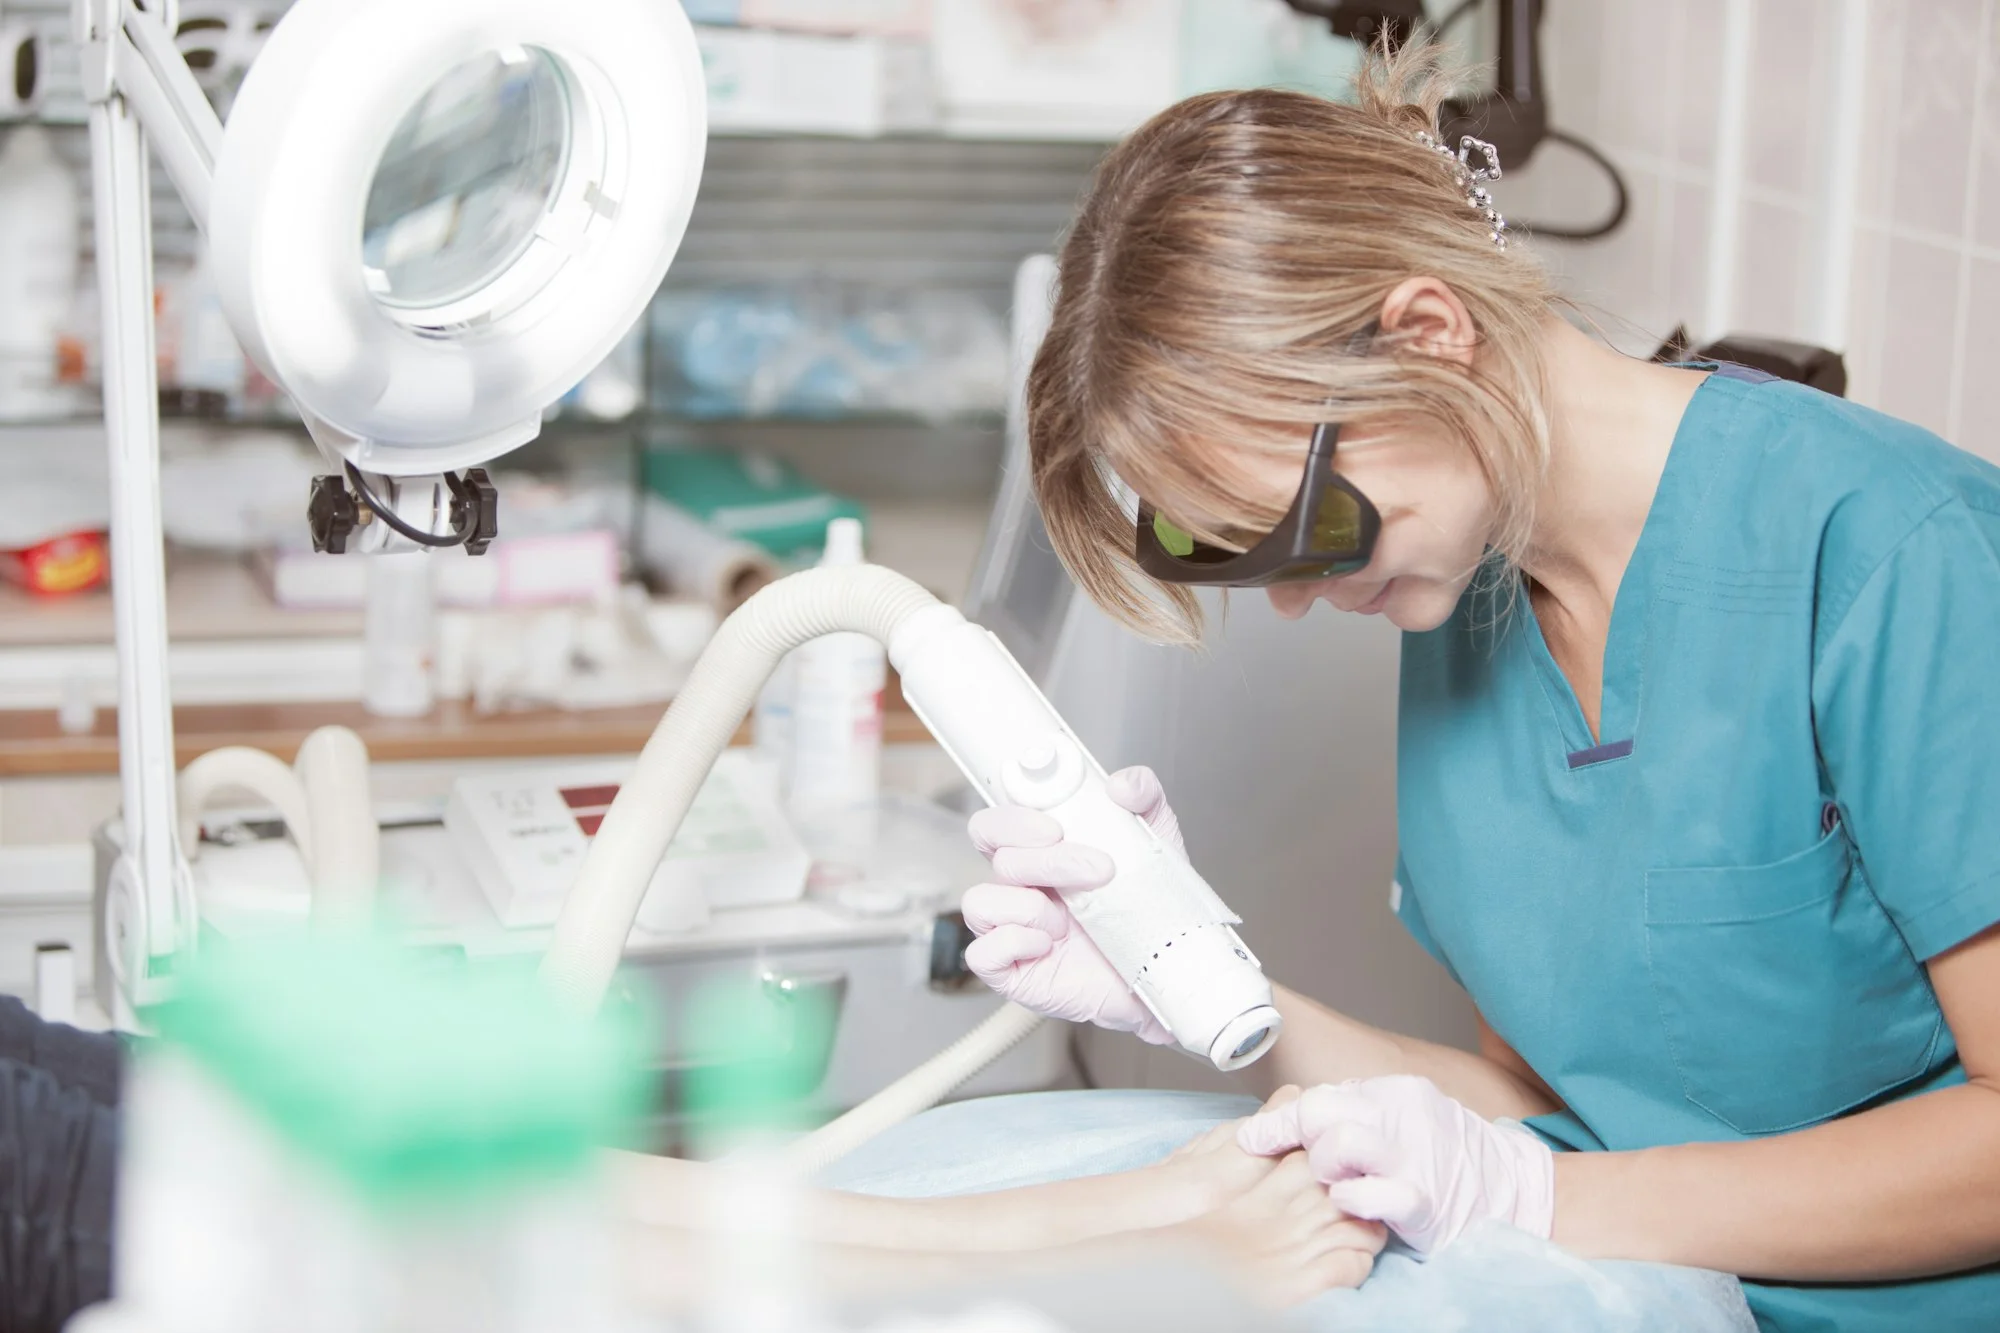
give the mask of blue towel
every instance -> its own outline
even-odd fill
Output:
[[[1756,1333],[1737,1279],[1715,1272],[1641,1263],[1585,1262],[1544,1241],[1499,1225],[1474,1230],[1438,1257],[1422,1263],[1393,1243],[1361,1289],[1327,1293],[1292,1314],[1298,1327],[1316,1333],[1369,1333],[1415,1329],[1449,1333]],[[981,1099],[939,1107],[891,1130],[820,1174],[827,1187],[890,1197],[932,1197],[1007,1189],[1147,1166],[1219,1123],[1252,1113],[1258,1103],[1245,1097],[1171,1091],[1110,1090],[1024,1094]]]

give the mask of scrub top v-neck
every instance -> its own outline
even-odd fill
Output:
[[[1922,962],[2000,921],[2000,474],[1917,428],[1822,394],[1725,365],[1702,381],[1685,412],[1640,539],[1618,590],[1606,648],[1597,735],[1544,642],[1525,591],[1470,592],[1446,626],[1404,638],[1399,730],[1397,914],[1466,988],[1486,1020],[1558,1094],[1567,1109],[1531,1124],[1558,1149],[1615,1150],[1776,1134],[1965,1079]],[[1944,1330],[2000,1328],[2000,1268],[1920,1282],[1833,1286],[1745,1283],[1754,1312],[1769,1330]]]

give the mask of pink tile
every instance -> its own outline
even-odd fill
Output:
[[[1954,237],[1962,234],[1967,190],[1966,170],[1975,115],[1974,104],[1984,0],[1926,0],[1907,9],[1896,120],[1893,218],[1902,225]]]
[[[1971,302],[1966,337],[1955,443],[2000,464],[2000,261],[1975,260],[1967,296]]]
[[[1879,405],[1883,354],[1885,349],[1884,316],[1889,297],[1887,266],[1890,241],[1886,230],[1863,226],[1855,237],[1854,260],[1850,275],[1848,333],[1843,351],[1849,375],[1849,396],[1867,405]]]
[[[1985,53],[1984,90],[1981,110],[1975,121],[1975,131],[1979,140],[1979,151],[1976,161],[1978,200],[1976,207],[1974,235],[1979,244],[2000,250],[2000,0],[1987,0],[1986,28],[1981,45]]]
[[[1560,127],[1587,137],[1600,133],[1602,126],[1600,94],[1603,79],[1605,42],[1603,5],[1595,4],[1546,7],[1542,21],[1543,65],[1552,121]]]
[[[1784,337],[1802,337],[1809,318],[1802,281],[1802,267],[1811,237],[1810,209],[1803,205],[1792,207],[1748,200],[1742,208],[1732,332]]]
[[[1653,158],[1665,158],[1672,147],[1668,118],[1661,110],[1672,103],[1674,84],[1679,72],[1663,54],[1672,51],[1676,17],[1672,7],[1643,0],[1604,0],[1604,76],[1600,93],[1600,123],[1608,145]]]
[[[1959,256],[1955,251],[1917,241],[1893,237],[1888,244],[1885,307],[1881,325],[1883,339],[1877,405],[1887,412],[1941,433],[1945,430],[1950,407],[1951,377],[1956,311],[1959,298]]]
[[[1551,142],[1543,144],[1527,166],[1517,172],[1510,168],[1496,192],[1501,209],[1510,217],[1568,227],[1584,227],[1599,221],[1608,213],[1615,196],[1604,172],[1595,162],[1569,146]],[[1622,150],[1605,150],[1628,180],[1635,170]]]
[[[1684,165],[1705,169],[1712,168],[1721,85],[1720,79],[1722,28],[1726,0],[1685,0],[1678,7],[1682,14],[1672,132],[1675,158]]]
[[[1815,132],[1824,124],[1821,99],[1815,97],[1821,67],[1830,57],[1829,29],[1836,15],[1833,7],[1818,0],[1764,0],[1756,6],[1750,61],[1749,140],[1744,151],[1747,180],[1751,184],[1793,193],[1805,193],[1822,171],[1826,147],[1823,135]]]
[[[1864,101],[1861,135],[1861,167],[1857,195],[1858,215],[1865,223],[1889,226],[1894,202],[1894,175],[1896,162],[1897,118],[1901,84],[1903,39],[1908,27],[1907,0],[1873,0],[1869,8],[1870,32],[1865,60]]]
[[[1686,322],[1691,328],[1698,327],[1706,294],[1709,252],[1708,217],[1712,190],[1702,185],[1681,184],[1674,187],[1668,222],[1666,286],[1665,299],[1678,311],[1677,320]]]
[[[1627,174],[1632,197],[1627,223],[1616,233],[1602,241],[1579,243],[1541,242],[1542,253],[1558,252],[1562,291],[1611,324],[1628,320],[1650,329],[1661,314],[1654,274],[1657,252],[1660,181],[1649,171],[1632,171]]]

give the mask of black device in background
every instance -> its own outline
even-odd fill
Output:
[[[1456,146],[1465,135],[1493,144],[1503,169],[1525,167],[1543,142],[1557,142],[1585,155],[1603,171],[1615,194],[1610,210],[1601,222],[1578,227],[1510,220],[1510,229],[1550,239],[1593,240],[1612,234],[1623,222],[1629,209],[1629,193],[1622,174],[1606,155],[1589,142],[1551,126],[1549,106],[1543,93],[1538,39],[1544,0],[1495,0],[1499,28],[1494,88],[1479,95],[1446,101],[1439,117],[1442,143]],[[1423,29],[1440,35],[1485,1],[1463,0],[1433,25],[1420,0],[1285,0],[1295,11],[1327,21],[1334,34],[1370,44],[1385,35],[1390,46],[1399,46]]]
[[[1731,334],[1696,348],[1684,327],[1677,327],[1651,358],[1654,362],[1717,361],[1741,365],[1843,398],[1848,377],[1841,354],[1825,348],[1783,339],[1744,334]]]
[[[1556,239],[1587,240],[1608,235],[1621,225],[1628,210],[1628,193],[1620,171],[1598,148],[1549,124],[1549,106],[1542,92],[1539,35],[1544,0],[1494,0],[1498,22],[1496,76],[1491,92],[1446,101],[1439,116],[1442,142],[1454,145],[1467,134],[1493,145],[1504,169],[1527,165],[1543,141],[1559,142],[1584,154],[1601,167],[1616,193],[1613,209],[1603,222],[1579,229],[1510,221],[1510,229]],[[1842,356],[1830,350],[1788,340],[1734,333],[1697,349],[1684,328],[1677,328],[1651,359],[1661,362],[1705,360],[1735,363],[1842,397],[1848,380]],[[1295,11],[1326,21],[1335,35],[1370,44],[1384,37],[1395,48],[1424,30],[1440,36],[1487,1],[1462,0],[1433,23],[1420,0],[1285,0]]]
[[[1391,47],[1402,45],[1420,28],[1430,23],[1422,0],[1374,0],[1367,2],[1352,0],[1286,0],[1298,12],[1327,21],[1335,35],[1352,39],[1365,45],[1372,44],[1386,29]]]

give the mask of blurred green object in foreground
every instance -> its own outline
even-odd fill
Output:
[[[685,1080],[685,1110],[696,1135],[724,1146],[731,1137],[810,1127],[824,1117],[814,1096],[825,1076],[839,1014],[827,996],[814,992],[793,993],[772,987],[717,983],[696,991],[686,1009],[684,1043],[695,1056]]]
[[[597,1149],[627,1139],[648,1107],[642,1025],[630,1011],[587,1019],[563,1012],[526,971],[483,972],[371,938],[315,936],[220,946],[197,955],[177,995],[148,1014],[166,1042],[180,1049],[304,1154],[331,1168],[373,1202],[386,1203],[459,1197],[577,1172]]]

